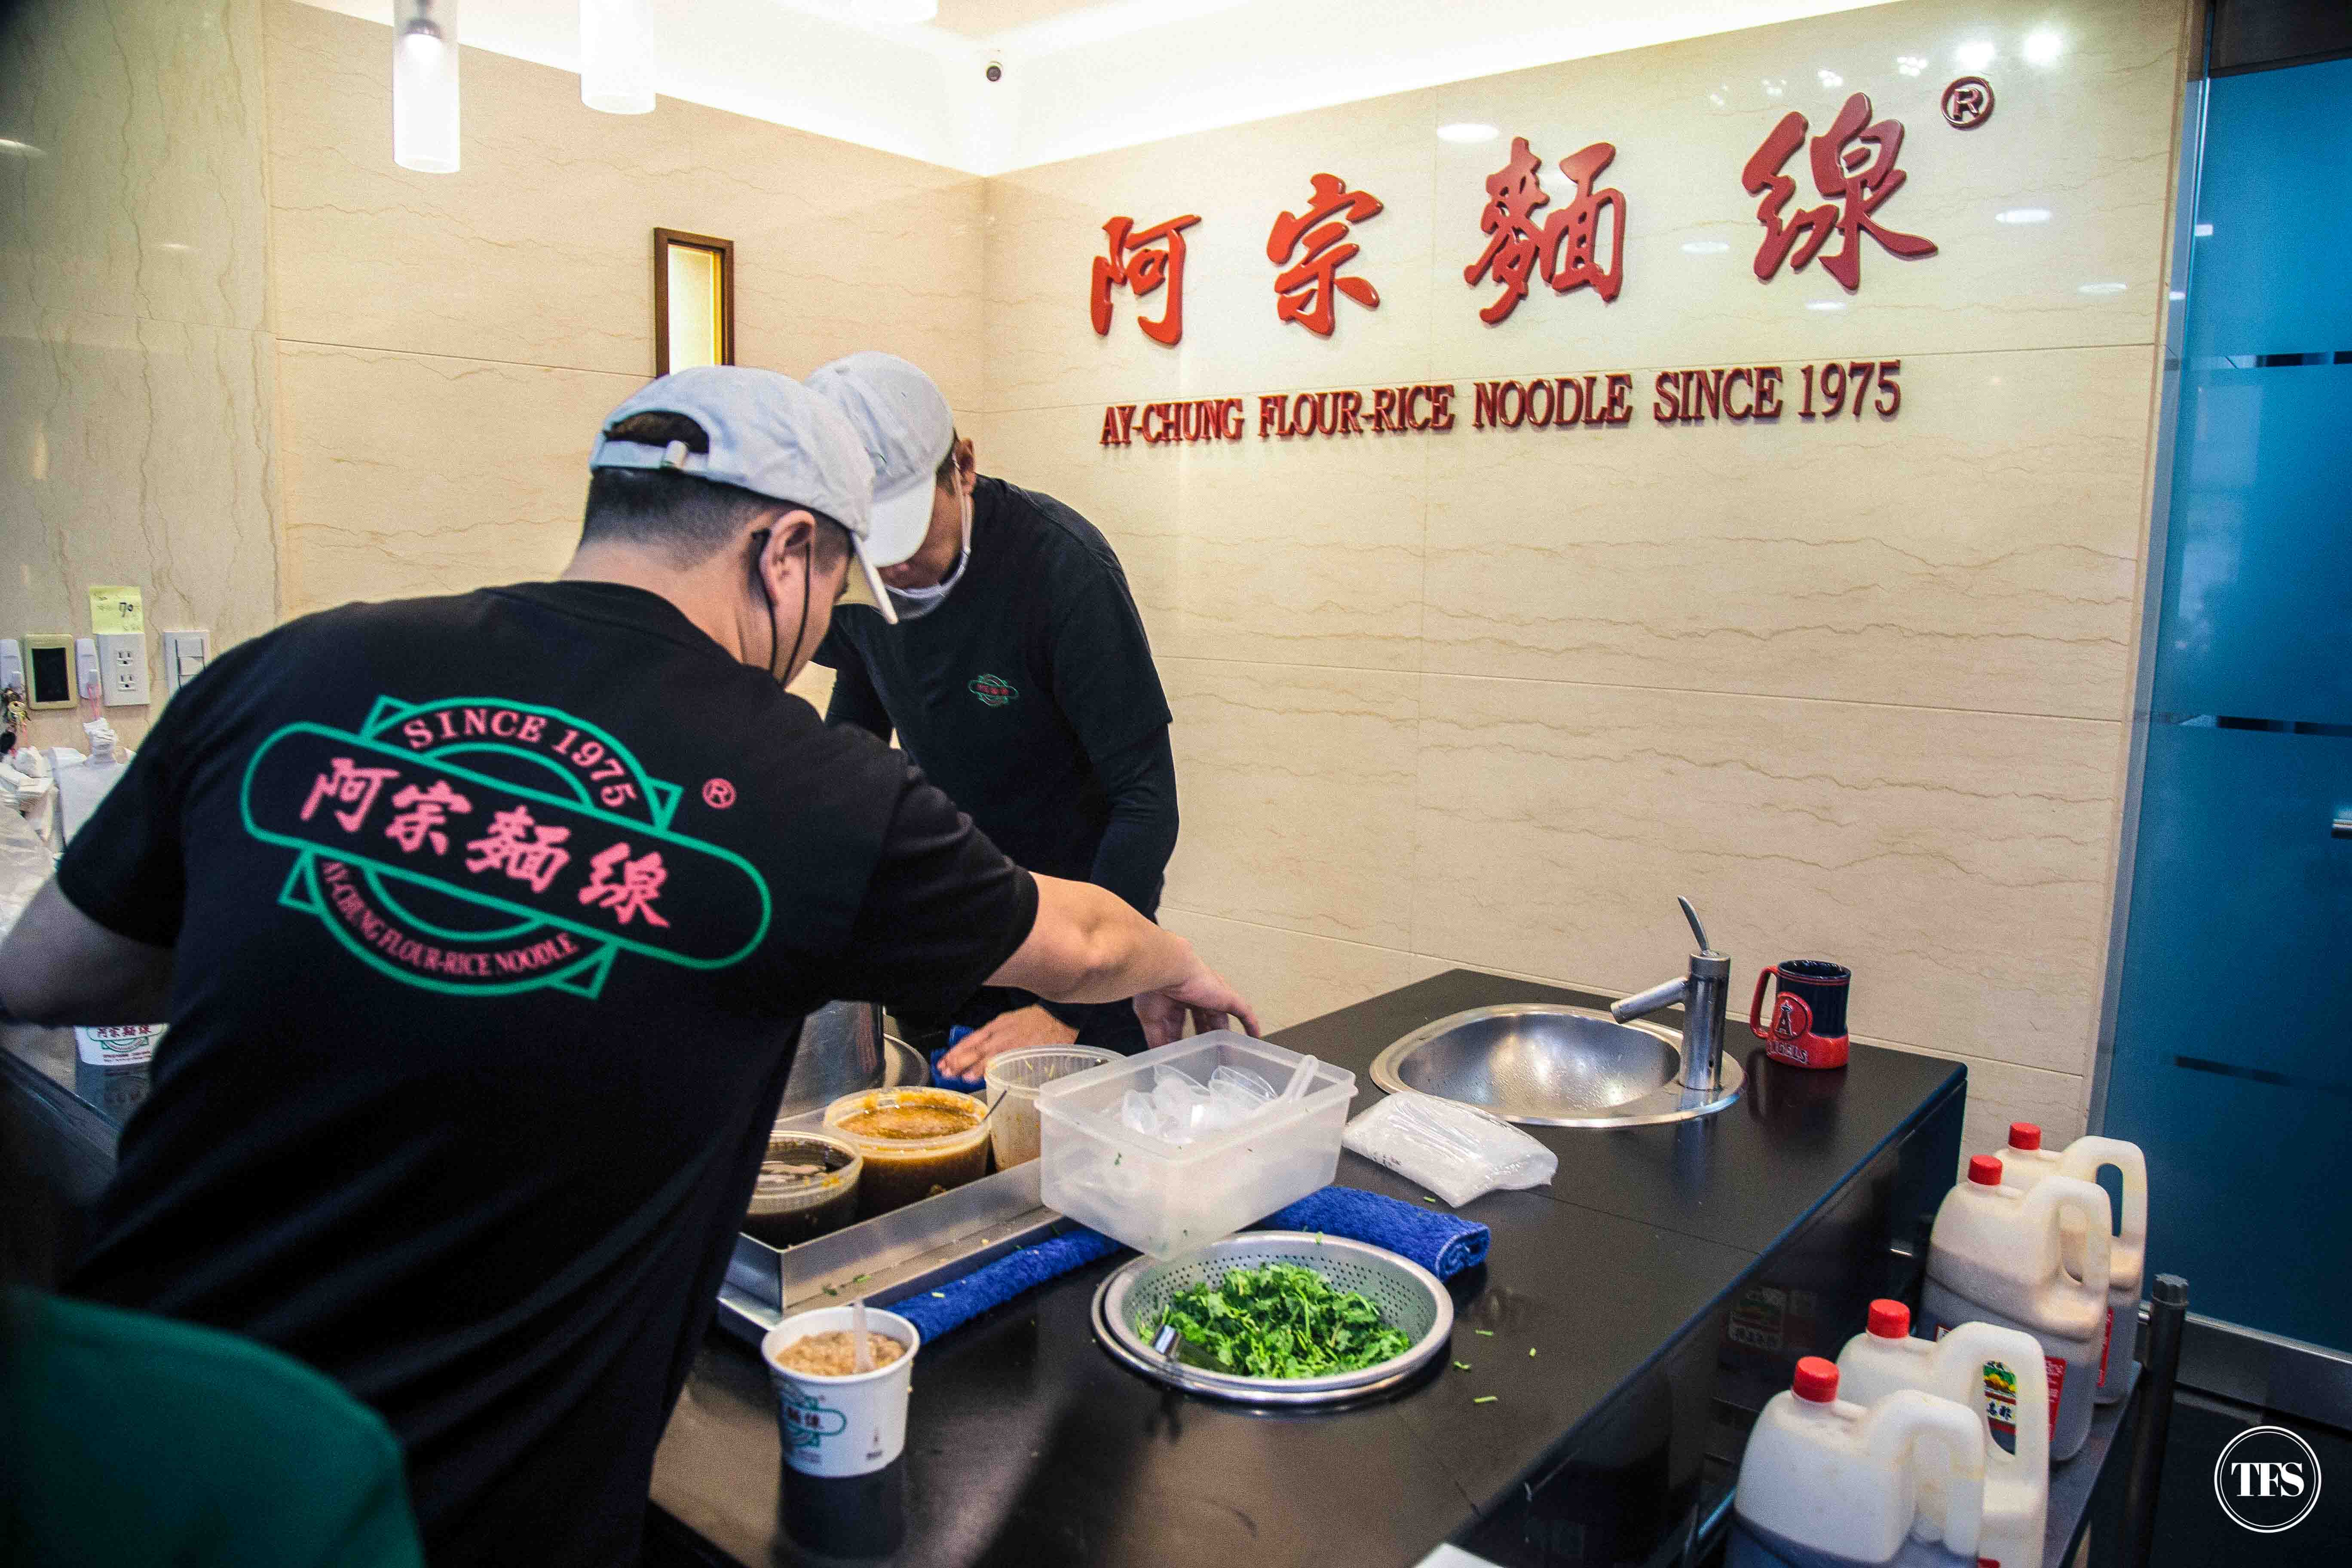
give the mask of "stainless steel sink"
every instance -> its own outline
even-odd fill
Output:
[[[1728,1051],[1722,1056],[1720,1085],[1702,1092],[1678,1084],[1683,1039],[1677,1031],[1648,1024],[1618,1024],[1604,1012],[1556,1004],[1518,1003],[1473,1009],[1434,1021],[1391,1044],[1375,1058],[1370,1070],[1375,1083],[1391,1091],[1412,1089],[1479,1107],[1514,1122],[1575,1128],[1612,1128],[1682,1121],[1719,1110],[1737,1099],[1743,1079],[1737,1062]]]

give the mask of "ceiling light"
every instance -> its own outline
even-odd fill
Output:
[[[26,158],[43,156],[43,150],[36,145],[16,139],[0,137],[0,154]]]
[[[1980,70],[1990,65],[1997,57],[1996,47],[1989,41],[1976,40],[1959,46],[1956,52],[1956,58],[1961,68],[1972,71]]]
[[[2004,210],[1994,215],[1995,222],[2006,225],[2037,225],[2049,221],[2053,215],[2049,209],[2034,207],[2020,207]]]
[[[581,100],[591,109],[615,114],[643,114],[656,108],[650,58],[645,36],[643,0],[580,0]]]
[[[931,21],[938,13],[937,0],[853,0],[853,11],[860,19],[876,23],[897,25],[918,24]]]
[[[2210,237],[2213,234],[2213,226],[2210,223],[2199,223],[2194,226],[2192,232],[2194,237]]]
[[[1683,243],[1681,249],[1685,253],[1695,255],[1710,255],[1727,253],[1730,247],[1727,242],[1717,240],[1694,240]]]
[[[1454,143],[1477,143],[1493,140],[1499,134],[1496,126],[1487,123],[1465,121],[1444,124],[1437,128],[1436,134],[1441,140]]]
[[[1824,68],[1817,70],[1817,77],[1822,89],[1831,89],[1843,85],[1843,78],[1836,72]]]
[[[2078,286],[2078,292],[2086,295],[2112,295],[2126,291],[2127,285],[2119,281],[2100,281],[2087,283]]]
[[[2023,54],[2028,62],[2036,65],[2047,65],[2055,61],[2063,51],[2063,45],[2062,37],[2054,31],[2044,29],[2031,34],[2024,42]]]
[[[1812,300],[1806,304],[1805,308],[1810,310],[1822,312],[1843,311],[1847,308],[1844,301],[1832,300]]]
[[[1906,56],[1897,57],[1895,63],[1899,73],[1906,77],[1916,77],[1923,73],[1931,62],[1927,57]]]
[[[396,0],[394,24],[394,156],[397,165],[420,172],[450,173],[459,169],[459,61],[456,0]]]

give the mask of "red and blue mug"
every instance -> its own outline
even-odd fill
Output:
[[[1749,1026],[1752,1033],[1767,1042],[1768,1056],[1802,1068],[1834,1068],[1847,1065],[1850,1043],[1845,1016],[1852,973],[1844,966],[1822,960],[1788,960],[1760,972],[1751,1001]],[[1779,982],[1768,1026],[1764,1017],[1767,989]]]

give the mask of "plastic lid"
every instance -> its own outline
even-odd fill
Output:
[[[1902,1301],[1887,1299],[1880,1299],[1871,1301],[1868,1313],[1868,1332],[1876,1337],[1899,1340],[1908,1338],[1910,1327],[1909,1309]]]
[[[2042,1148],[2042,1131],[2039,1125],[2025,1121],[2014,1121],[2010,1126],[2008,1142],[2011,1148],[2021,1151],[2038,1151]]]
[[[1969,1167],[1969,1179],[1971,1183],[1996,1188],[2001,1184],[2003,1171],[2002,1163],[1998,1157],[1987,1153],[1971,1157]]]
[[[1808,1356],[1797,1362],[1791,1390],[1799,1399],[1816,1404],[1827,1404],[1835,1400],[1839,1384],[1839,1372],[1832,1363],[1821,1357]]]

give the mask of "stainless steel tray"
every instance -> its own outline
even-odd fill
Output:
[[[1449,1293],[1433,1273],[1388,1250],[1353,1240],[1306,1232],[1258,1231],[1235,1235],[1185,1257],[1164,1262],[1142,1256],[1106,1279],[1093,1300],[1097,1336],[1114,1357],[1150,1378],[1192,1393],[1244,1405],[1286,1408],[1351,1404],[1381,1394],[1402,1384],[1449,1348],[1454,1315]],[[1376,1302],[1387,1321],[1413,1338],[1410,1349],[1398,1356],[1359,1372],[1316,1379],[1275,1379],[1230,1374],[1173,1360],[1153,1350],[1139,1325],[1155,1321],[1176,1291],[1222,1276],[1229,1268],[1255,1267],[1278,1260],[1316,1269],[1338,1287],[1360,1292]]]

